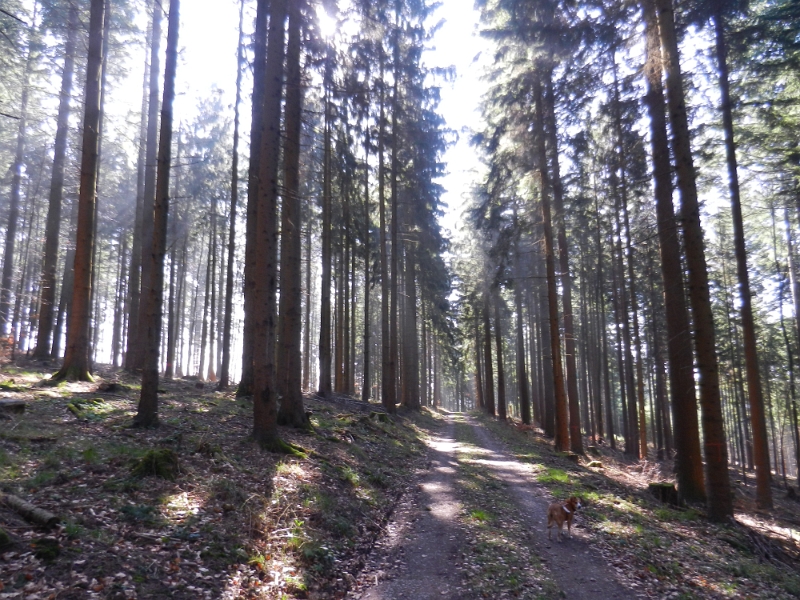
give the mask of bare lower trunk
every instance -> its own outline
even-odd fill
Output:
[[[716,521],[726,521],[733,513],[727,455],[727,449],[721,403],[714,323],[712,314],[703,233],[701,226],[693,161],[691,152],[689,128],[679,61],[678,46],[671,0],[656,0],[666,77],[669,111],[672,133],[672,147],[676,162],[677,181],[680,191],[684,246],[688,271],[689,295],[693,313],[694,335],[705,449],[706,477],[709,518]]]
[[[152,273],[151,244],[153,237],[153,214],[156,190],[156,178],[158,145],[159,83],[160,70],[159,65],[161,30],[161,13],[163,9],[159,3],[155,3],[153,9],[152,42],[150,60],[148,114],[147,139],[145,154],[144,179],[142,202],[141,249],[140,300],[137,307],[136,328],[129,331],[128,350],[126,357],[126,370],[137,371],[143,368],[144,357],[142,353],[147,335],[147,328],[142,326],[146,318],[146,311],[144,299],[150,291]]]
[[[69,316],[65,357],[61,370],[52,377],[56,379],[92,380],[89,370],[89,351],[88,326],[90,315],[92,258],[94,241],[98,150],[101,115],[100,108],[102,60],[103,42],[102,37],[105,6],[104,0],[92,0],[90,16],[89,49],[86,71],[85,108],[80,179],[80,187],[74,268],[74,280],[71,309]]]
[[[332,52],[329,47],[326,59],[324,80],[325,92],[324,145],[322,231],[321,236],[322,240],[321,294],[319,348],[319,377],[318,394],[323,397],[330,395],[331,391],[331,363],[332,359],[331,350],[331,293],[332,273],[331,206],[332,200],[331,179],[332,175],[331,162],[331,89]]]
[[[484,391],[485,410],[488,415],[492,416],[496,416],[496,409],[494,389],[494,379],[492,353],[492,342],[488,292],[484,292],[482,302],[483,338],[483,354],[484,376],[484,382],[485,386]]]
[[[278,366],[279,382],[282,397],[278,418],[279,423],[305,429],[310,427],[309,419],[305,412],[301,387],[301,357],[300,350],[302,326],[301,221],[301,205],[299,176],[301,123],[303,98],[300,61],[301,43],[301,14],[297,2],[292,2],[289,11],[289,28],[286,64],[286,92],[284,166],[284,191],[281,220],[281,259],[280,280],[281,284],[279,330],[280,362]]]
[[[248,185],[248,195],[246,217],[246,234],[244,276],[244,320],[242,338],[242,375],[237,391],[237,396],[248,396],[252,394],[254,371],[253,367],[256,305],[255,298],[256,275],[255,270],[257,236],[256,227],[258,200],[260,189],[259,170],[263,122],[263,98],[260,91],[265,89],[267,34],[267,19],[269,8],[269,0],[262,0],[263,4],[259,2],[257,11],[253,44],[253,89],[257,91],[252,101]]]
[[[234,107],[234,124],[231,172],[231,198],[230,202],[228,242],[225,287],[225,301],[224,318],[222,334],[222,357],[219,378],[218,389],[223,390],[228,388],[230,377],[231,336],[232,325],[233,299],[234,263],[236,222],[238,199],[238,175],[239,108],[241,97],[241,83],[244,60],[243,24],[244,6],[244,0],[240,4],[239,29],[239,38],[237,46],[237,64],[236,93]]]
[[[380,69],[381,79],[378,154],[378,181],[380,224],[381,295],[381,400],[385,409],[390,412],[394,412],[396,404],[396,391],[395,382],[391,377],[390,365],[394,363],[391,353],[389,320],[390,306],[390,291],[386,223],[385,176],[384,158],[385,136],[385,104],[384,57],[381,51]]]
[[[495,343],[497,358],[496,360],[497,364],[498,393],[497,400],[498,417],[504,421],[507,419],[507,407],[505,377],[505,372],[503,360],[503,344],[501,323],[500,304],[501,300],[498,292],[494,299],[495,331]]]
[[[419,362],[417,332],[417,327],[416,269],[415,251],[412,246],[406,249],[405,288],[405,296],[408,304],[404,314],[404,340],[403,349],[405,358],[403,362],[403,404],[408,408],[415,410],[420,410],[419,379]],[[409,247],[414,245],[413,240]]]
[[[570,443],[566,393],[561,354],[561,343],[559,327],[557,288],[555,269],[555,260],[550,203],[550,183],[548,174],[543,107],[543,96],[541,82],[538,78],[534,84],[534,90],[536,110],[538,153],[545,250],[545,259],[548,307],[548,319],[550,331],[550,347],[551,351],[555,409],[555,446],[557,450],[566,451],[570,448]]]
[[[563,201],[563,188],[560,173],[558,150],[557,126],[555,112],[555,94],[552,81],[552,70],[548,70],[546,76],[546,87],[544,96],[546,135],[550,152],[551,180],[553,195],[553,204],[559,254],[560,277],[562,292],[566,373],[569,419],[570,448],[572,452],[583,454],[583,449],[579,408],[579,401],[576,360],[576,350],[572,298],[572,281],[569,264],[569,247],[566,234],[565,213]]]
[[[277,247],[277,231],[276,222],[280,144],[281,103],[283,94],[283,76],[286,0],[271,0],[265,83],[263,91],[263,121],[259,173],[260,180],[256,224],[255,271],[255,307],[253,357],[254,386],[253,391],[254,424],[253,431],[254,441],[264,448],[278,450],[282,444],[277,433],[277,392],[275,366]],[[258,6],[259,16],[266,8],[266,0],[259,0]]]
[[[146,322],[142,323],[146,332],[146,343],[143,349],[143,368],[141,394],[134,426],[147,427],[158,426],[158,400],[159,364],[163,300],[163,271],[167,237],[172,134],[172,107],[175,94],[175,82],[179,20],[179,0],[170,0],[163,97],[161,112],[160,133],[158,156],[156,193],[153,216],[153,231],[150,258],[151,281],[145,301]]]
[[[725,21],[720,0],[713,2],[715,9],[714,21],[716,38],[716,49],[719,77],[721,106],[725,144],[734,233],[734,249],[736,258],[743,334],[748,397],[753,428],[754,460],[756,468],[757,502],[760,508],[769,509],[773,507],[771,484],[770,462],[764,404],[758,360],[757,342],[752,307],[738,175],[727,59],[727,48],[725,36]]]
[[[645,99],[649,114],[657,220],[665,307],[669,377],[676,446],[676,475],[680,497],[689,501],[704,501],[705,495],[695,385],[693,374],[692,342],[684,289],[683,269],[681,265],[679,231],[672,200],[672,184],[662,79],[662,59],[657,20],[652,0],[641,0],[645,24],[647,59],[645,69],[647,92]]]

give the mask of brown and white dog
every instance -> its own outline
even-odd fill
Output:
[[[579,498],[572,496],[564,504],[556,502],[549,505],[547,519],[548,539],[551,539],[551,528],[554,524],[558,526],[557,537],[558,541],[561,542],[562,528],[566,521],[570,538],[571,536],[571,526],[576,510],[583,507]]]

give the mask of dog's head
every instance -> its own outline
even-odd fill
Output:
[[[583,507],[581,500],[577,497],[573,496],[567,500],[566,505],[572,512]]]

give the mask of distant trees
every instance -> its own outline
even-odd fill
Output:
[[[392,411],[426,406],[477,407],[494,416],[539,424],[560,450],[583,453],[586,443],[620,445],[632,459],[669,456],[674,442],[678,488],[684,500],[706,501],[712,520],[731,516],[729,466],[755,473],[760,506],[771,506],[772,471],[787,485],[800,457],[796,370],[800,346],[797,224],[800,220],[800,161],[795,132],[800,121],[796,6],[788,0],[772,0],[744,9],[735,2],[672,4],[670,0],[610,3],[584,11],[555,0],[536,4],[483,0],[478,5],[497,58],[473,140],[486,168],[470,199],[466,234],[452,253],[439,225],[446,122],[438,112],[437,74],[425,66],[433,4],[403,0],[318,6],[301,0],[256,1],[256,22],[247,24],[248,2],[236,3],[241,15],[236,98],[230,111],[223,91],[211,90],[189,115],[176,114],[175,135],[159,93],[163,6],[147,2],[147,35],[135,30],[132,17],[141,7],[124,3],[105,21],[103,3],[46,1],[4,7],[0,47],[0,108],[0,160],[6,166],[0,232],[4,240],[0,284],[0,328],[11,349],[47,361],[67,345],[58,378],[90,379],[95,360],[123,366],[146,377],[137,425],[157,424],[157,378],[190,376],[225,387],[238,377],[237,395],[254,396],[253,438],[265,447],[285,451],[277,423],[308,428],[302,393],[359,395]],[[109,127],[100,112],[118,89],[124,45],[142,70],[142,106]],[[239,159],[239,105],[253,84],[249,154]],[[717,79],[682,71],[687,53],[712,50]],[[78,98],[85,99],[80,151],[70,116]],[[46,100],[42,77],[58,83],[58,100]],[[726,166],[727,186],[715,179],[720,163]]]
[[[781,360],[770,351],[779,298],[773,294],[757,298],[750,290],[783,289],[761,248],[768,243],[769,226],[754,208],[777,194],[795,208],[796,184],[763,190],[765,168],[782,182],[797,181],[779,132],[797,115],[798,103],[784,97],[785,115],[777,116],[762,84],[766,74],[787,77],[786,67],[798,57],[791,39],[793,10],[780,0],[755,7],[747,15],[736,2],[682,5],[681,21],[713,26],[687,36],[714,49],[721,101],[718,121],[692,135],[693,111],[703,100],[683,83],[691,78],[703,91],[717,84],[680,71],[679,37],[671,0],[642,0],[638,6],[612,3],[588,16],[556,1],[530,8],[502,0],[480,2],[485,35],[495,43],[498,63],[490,69],[491,86],[484,105],[484,123],[473,139],[485,158],[485,182],[476,187],[471,209],[471,227],[481,235],[470,260],[461,260],[457,270],[465,297],[476,300],[474,334],[476,397],[492,399],[495,371],[487,361],[482,336],[490,327],[479,301],[487,281],[466,276],[465,270],[484,263],[489,283],[516,306],[514,337],[515,372],[505,382],[512,390],[509,414],[528,421],[528,364],[534,418],[561,449],[568,449],[563,422],[568,423],[571,451],[583,436],[613,445],[621,433],[627,454],[638,457],[669,452],[674,434],[677,478],[681,497],[691,501],[707,500],[711,520],[727,520],[732,514],[728,468],[733,460],[745,471],[755,465],[759,505],[771,506],[769,472],[777,467],[787,435],[795,445],[792,376],[798,344],[784,342]],[[703,209],[701,196],[719,185],[705,170],[714,161],[726,163],[733,210]],[[730,218],[734,236],[717,234],[712,246],[702,230]],[[761,390],[759,380],[776,368],[783,373],[780,392]],[[782,251],[789,274],[796,268],[791,225]],[[644,23],[644,54],[624,42],[635,35],[636,23]],[[733,261],[737,266],[739,311],[730,286]],[[639,128],[644,108],[650,129],[649,149]],[[753,183],[745,192],[736,173],[744,167]],[[746,167],[737,163],[739,145],[747,147]],[[673,209],[673,192],[678,191],[680,212]]]

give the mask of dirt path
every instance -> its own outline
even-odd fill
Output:
[[[612,569],[590,545],[578,519],[572,538],[559,543],[548,541],[545,528],[546,509],[551,499],[546,491],[536,484],[530,467],[512,458],[489,432],[467,417],[450,415],[442,431],[430,441],[430,465],[413,494],[404,501],[379,542],[357,584],[348,597],[357,600],[417,600],[440,599],[457,600],[487,596],[475,587],[476,577],[501,580],[517,567],[510,556],[519,553],[526,558],[519,574],[514,580],[528,580],[514,591],[499,586],[492,598],[558,597],[581,600],[635,599],[636,593],[617,582]],[[513,540],[505,558],[494,552],[482,555],[485,559],[499,561],[497,565],[481,565],[473,549],[486,545],[475,539],[475,528],[471,527],[463,503],[463,482],[459,478],[459,470],[469,452],[471,467],[490,478],[497,490],[513,507],[486,507],[517,516],[503,523],[498,534]],[[466,426],[470,444],[463,444]],[[483,534],[492,524],[487,522]],[[457,432],[456,419],[461,421]]]

